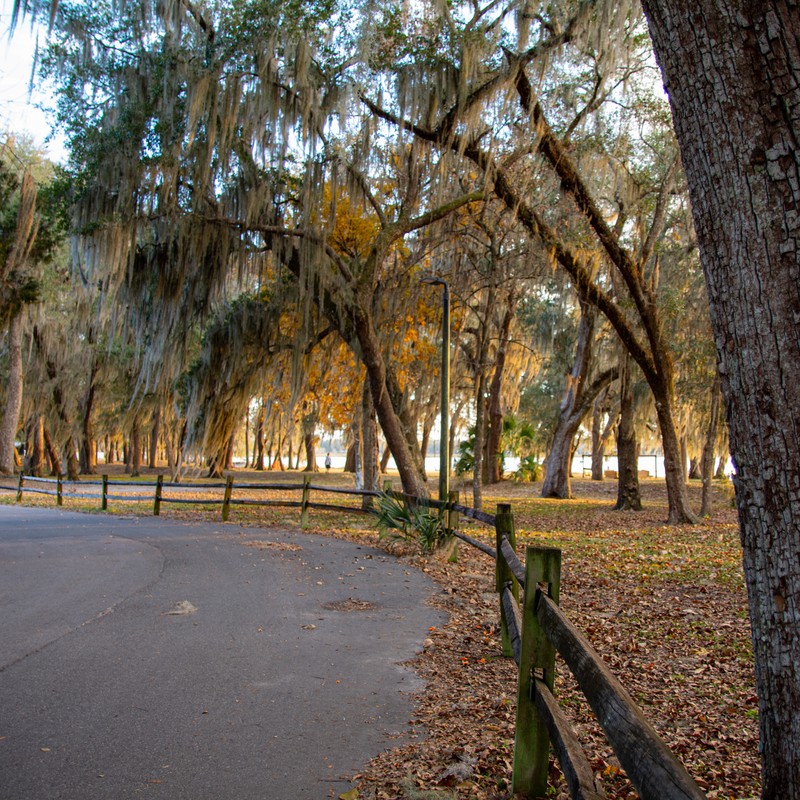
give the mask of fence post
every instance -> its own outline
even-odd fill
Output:
[[[226,480],[222,509],[222,521],[227,522],[229,518],[230,508],[230,503],[233,485],[233,475],[229,474]]]
[[[310,475],[306,474],[303,478],[303,485],[301,499],[301,528],[305,530],[308,526],[308,507],[310,492]]]
[[[101,503],[101,510],[106,511],[108,503],[108,475],[103,473],[102,478]]]
[[[519,584],[503,556],[501,547],[503,538],[508,538],[511,545],[515,548],[515,531],[513,515],[510,504],[498,504],[496,518],[496,591],[499,597],[500,603],[502,649],[504,657],[514,657],[513,649],[508,630],[508,624],[502,601],[502,594],[506,585],[510,583],[514,597],[519,603]]]
[[[452,535],[452,530],[457,530],[458,524],[458,512],[452,509],[452,505],[458,502],[459,494],[457,491],[449,491],[445,505],[441,506],[439,510],[440,517],[444,530],[444,534],[440,545],[437,551],[438,556],[449,563],[457,563],[458,559],[458,539]]]
[[[153,512],[154,516],[160,516],[160,507],[162,498],[163,480],[163,474],[158,474],[156,486],[155,491],[154,508]]]
[[[520,660],[517,715],[512,785],[512,794],[518,793],[529,798],[544,796],[547,786],[550,743],[547,730],[535,707],[533,682],[537,678],[544,681],[552,692],[554,682],[555,652],[537,618],[536,607],[540,584],[547,584],[546,592],[557,604],[559,599],[561,550],[528,546],[526,550],[526,588],[523,609],[521,656]]]
[[[447,504],[442,511],[444,515],[445,539],[443,549],[448,563],[458,563],[458,550],[459,542],[457,538],[453,535],[453,531],[458,530],[459,522],[459,512],[452,507],[458,503],[460,495],[458,491],[450,491],[448,494]]]
[[[21,502],[23,494],[24,475],[21,471],[19,477],[18,488],[16,498],[16,502]]]
[[[63,487],[62,483],[63,481],[63,477],[61,473],[57,473],[57,483],[56,498],[57,506],[63,506]]]

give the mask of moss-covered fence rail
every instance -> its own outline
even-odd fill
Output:
[[[630,696],[585,638],[559,608],[561,550],[528,546],[524,565],[516,554],[515,527],[510,504],[499,504],[495,515],[459,505],[457,493],[451,493],[448,502],[414,498],[392,491],[395,497],[437,508],[446,515],[445,526],[451,540],[459,539],[489,555],[495,561],[495,587],[499,597],[503,653],[519,665],[517,714],[512,783],[513,794],[527,798],[543,797],[547,789],[549,751],[552,745],[574,800],[600,800],[606,796],[588,761],[572,727],[553,696],[556,652],[574,675],[624,769],[642,800],[701,800],[705,795],[641,713]],[[53,495],[60,506],[67,483],[82,487],[100,486],[99,493],[71,492],[70,497],[96,497],[105,511],[109,500],[152,501],[154,514],[159,514],[162,503],[221,503],[223,520],[227,520],[233,505],[299,507],[302,526],[307,526],[309,509],[369,513],[369,501],[379,493],[313,485],[308,475],[302,484],[234,483],[232,476],[223,483],[165,484],[161,475],[155,482],[109,480],[72,482],[20,476],[18,487],[0,486],[17,493],[18,502],[25,492]],[[495,547],[457,530],[462,516],[495,528]],[[361,507],[311,501],[312,491],[361,496]],[[298,492],[299,501],[247,497],[256,491]],[[181,490],[217,491],[212,498],[180,497]],[[148,494],[111,494],[118,486],[144,488]]]

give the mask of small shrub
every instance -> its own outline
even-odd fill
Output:
[[[539,480],[541,476],[542,466],[533,454],[521,458],[518,470],[514,474],[514,478],[515,482],[534,482]]]
[[[432,553],[440,546],[446,535],[442,517],[421,505],[406,503],[387,493],[380,493],[378,500],[378,506],[375,512],[380,538],[387,537],[414,545],[424,553]]]

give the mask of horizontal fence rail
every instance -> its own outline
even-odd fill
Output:
[[[138,481],[126,479],[112,479],[105,475],[99,480],[68,481],[61,478],[43,478],[21,474],[16,487],[0,484],[0,490],[15,492],[19,503],[25,494],[37,494],[54,496],[58,505],[63,505],[63,499],[99,500],[101,510],[108,510],[108,501],[153,503],[153,515],[160,516],[161,504],[220,506],[223,521],[229,520],[231,506],[249,506],[299,508],[301,512],[301,525],[306,528],[308,521],[308,510],[313,509],[358,514],[372,514],[370,507],[312,500],[312,492],[344,496],[352,496],[371,499],[380,496],[380,492],[333,487],[312,483],[308,478],[300,484],[270,482],[260,483],[235,483],[232,475],[224,482],[211,482],[167,483],[160,474],[155,481]],[[302,499],[235,497],[234,492],[246,495],[261,492],[301,493]],[[186,497],[181,494],[188,491],[208,494],[203,497]],[[119,493],[117,487],[139,490]],[[95,491],[83,491],[88,487],[100,487]]]
[[[561,550],[528,546],[524,564],[517,555],[514,522],[510,504],[498,504],[496,516],[458,504],[458,495],[453,491],[446,502],[410,496],[386,487],[384,493],[399,500],[436,509],[445,516],[445,527],[449,540],[458,539],[491,557],[495,563],[495,587],[498,594],[503,654],[514,659],[519,668],[517,715],[511,792],[525,798],[543,797],[547,789],[549,753],[552,746],[574,800],[604,800],[606,795],[597,780],[572,727],[553,694],[556,654],[560,655],[576,679],[628,777],[643,800],[702,800],[706,797],[639,710],[625,689],[559,606]],[[256,506],[301,508],[301,525],[307,528],[309,508],[350,513],[373,513],[365,504],[383,493],[313,484],[307,476],[302,484],[264,483],[235,483],[231,475],[225,482],[165,484],[161,474],[155,482],[121,480],[69,481],[20,475],[17,488],[0,484],[0,489],[17,492],[18,503],[26,492],[56,496],[59,506],[66,497],[100,499],[104,511],[109,500],[153,501],[153,514],[159,515],[161,503],[221,505],[223,521],[228,519],[231,506]],[[460,516],[494,528],[496,547],[458,530]],[[359,496],[365,501],[361,507],[311,501],[311,492]],[[301,500],[253,498],[256,491],[301,492]],[[143,493],[110,494],[108,489],[123,486],[154,490]],[[180,489],[214,493],[208,498],[187,498],[175,493]],[[77,487],[100,486],[100,491],[93,494],[73,490]],[[234,497],[234,492],[252,496]]]

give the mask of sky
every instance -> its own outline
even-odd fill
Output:
[[[9,39],[9,30],[13,0],[0,0],[0,138],[4,133],[22,134],[26,133],[31,136],[35,144],[42,147],[52,160],[65,161],[66,155],[63,143],[58,138],[48,143],[44,142],[51,130],[47,115],[37,107],[37,103],[47,99],[46,95],[36,92],[29,96],[29,87],[36,42],[36,36],[27,20],[18,25],[13,37]]]

